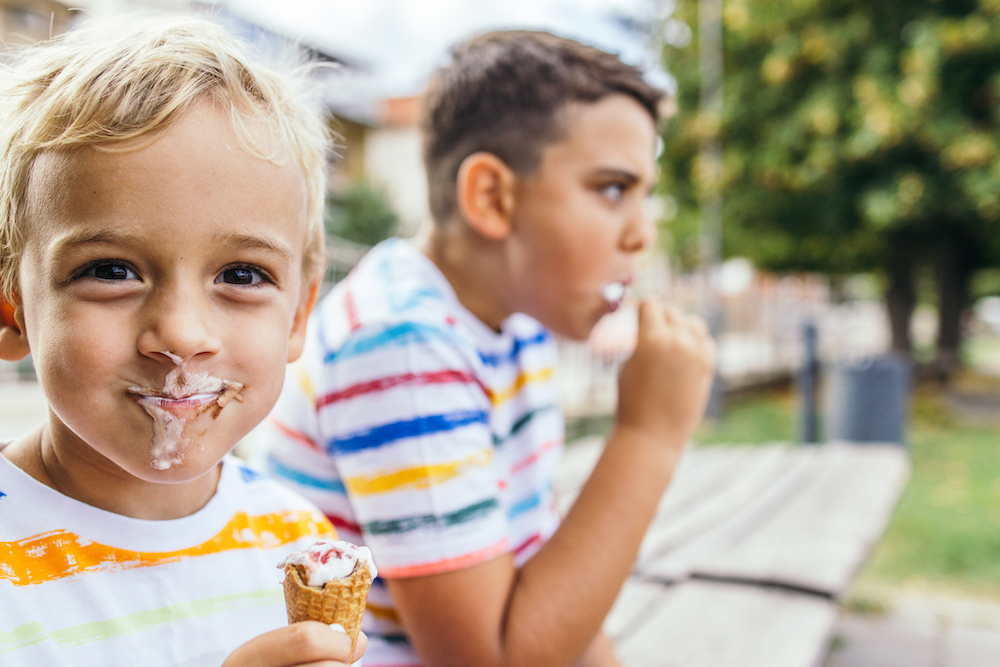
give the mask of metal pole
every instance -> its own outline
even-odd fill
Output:
[[[705,179],[701,215],[702,268],[707,289],[706,316],[713,335],[717,340],[724,328],[724,315],[718,291],[718,269],[721,259],[722,199],[721,195],[722,149],[719,133],[723,111],[723,45],[722,0],[698,0],[699,62],[701,73],[701,113],[712,131],[702,140],[700,151],[704,172],[700,175]],[[722,376],[716,372],[706,414],[709,419],[721,418],[724,410],[724,389]]]
[[[818,338],[818,331],[815,323],[811,318],[803,323],[802,330],[804,349],[803,362],[799,377],[799,394],[801,414],[801,434],[800,438],[802,443],[815,443],[819,442],[816,402],[819,377]]]

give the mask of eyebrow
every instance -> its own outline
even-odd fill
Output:
[[[242,250],[261,250],[276,254],[287,260],[291,259],[294,254],[291,249],[287,244],[268,237],[233,232],[217,236],[216,240],[228,246]]]
[[[142,242],[144,235],[116,230],[100,230],[84,229],[70,232],[57,239],[54,244],[54,256],[60,256],[72,249],[92,245],[134,245]],[[294,253],[288,245],[267,237],[241,233],[229,233],[214,237],[216,242],[241,250],[262,250],[276,254],[287,260],[292,258]]]
[[[593,172],[593,176],[598,177],[613,177],[628,181],[630,183],[638,182],[640,179],[638,175],[633,172],[624,169],[610,168],[598,168]]]
[[[61,236],[53,243],[55,256],[60,256],[73,248],[91,245],[105,245],[137,243],[143,237],[139,234],[109,230],[82,229],[73,231]]]

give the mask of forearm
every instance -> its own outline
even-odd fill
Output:
[[[552,665],[566,667],[599,655],[588,651],[632,566],[646,530],[671,479],[685,443],[702,416],[714,368],[714,347],[703,321],[645,302],[641,307],[636,351],[624,366],[619,381],[619,403],[615,425],[600,459],[561,525],[542,548],[517,570],[510,555],[451,573],[388,583],[404,624],[424,662],[430,666],[475,664],[484,667]]]
[[[512,590],[506,614],[504,640],[510,654],[531,654],[542,664],[569,664],[583,652],[598,632],[631,569],[643,537],[672,476],[680,451],[680,445],[671,446],[642,433],[617,430],[611,434],[601,458],[560,527],[545,546],[522,567]],[[543,637],[559,637],[558,641],[540,642]]]

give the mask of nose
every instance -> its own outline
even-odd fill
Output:
[[[649,212],[645,201],[637,203],[631,212],[622,233],[621,246],[625,252],[634,253],[644,250],[652,244],[656,236],[656,226]]]
[[[184,288],[176,285],[155,290],[147,302],[144,327],[139,336],[138,351],[145,356],[160,360],[169,359],[175,363],[183,363],[200,355],[213,355],[220,351],[221,343],[212,323],[212,308],[207,298],[196,289]]]

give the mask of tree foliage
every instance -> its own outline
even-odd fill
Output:
[[[399,224],[398,217],[392,209],[387,196],[380,188],[366,180],[362,179],[355,182],[345,192],[333,195],[328,198],[325,224],[328,233],[355,243],[372,246],[394,234]]]
[[[697,42],[697,0],[680,3],[674,16],[691,24],[695,40],[686,47],[665,49],[666,66],[678,80],[678,115],[665,126],[662,164],[667,188],[678,201],[679,254],[690,248],[700,206],[717,187],[723,196],[723,252],[749,256],[763,267],[778,270],[808,270],[836,274],[874,270],[885,276],[895,348],[909,349],[909,318],[915,303],[917,273],[934,271],[940,314],[939,352],[947,357],[957,352],[960,312],[969,299],[969,281],[976,270],[1000,263],[1000,0],[726,0],[724,12],[724,109],[720,118],[699,109],[700,81]],[[713,183],[700,155],[701,142],[717,133],[724,147],[721,179]]]

